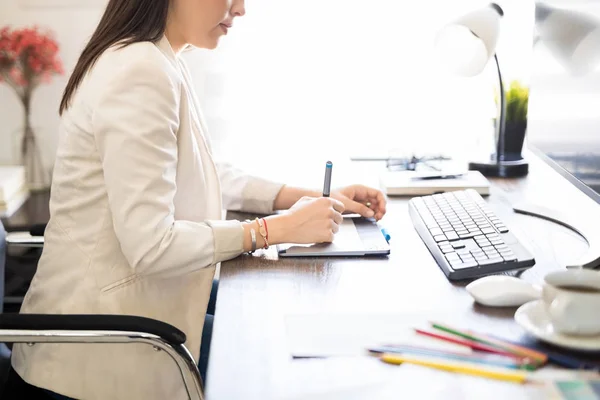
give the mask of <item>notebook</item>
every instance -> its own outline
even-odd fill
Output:
[[[456,177],[439,179],[431,179],[429,175],[425,175],[421,172],[411,171],[385,171],[381,177],[381,184],[388,196],[419,196],[458,190],[473,189],[477,191],[481,196],[489,195],[490,187],[489,181],[478,171],[460,171]]]
[[[398,344],[424,347],[469,355],[473,352],[470,348],[460,345],[417,334],[413,327],[423,325],[424,321],[422,315],[392,314],[376,314],[316,313],[314,314],[290,314],[285,316],[285,324],[288,348],[292,357],[297,358],[347,356],[361,356],[368,355],[367,348],[390,344]]]

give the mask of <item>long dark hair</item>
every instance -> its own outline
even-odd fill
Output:
[[[70,106],[70,102],[74,93],[80,84],[83,78],[104,51],[118,43],[124,46],[137,42],[148,41],[154,42],[160,39],[165,33],[170,0],[110,0],[97,28],[82,53],[64,91],[59,110],[60,115]]]

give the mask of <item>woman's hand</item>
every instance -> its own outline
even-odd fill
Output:
[[[272,244],[287,243],[306,244],[332,242],[335,234],[339,231],[339,225],[343,220],[342,214],[345,208],[342,202],[330,197],[321,197],[317,198],[303,197],[291,207],[287,213],[283,215],[272,216],[267,218]]]
[[[344,203],[346,212],[357,213],[364,217],[369,218],[374,217],[378,222],[385,214],[387,201],[382,191],[362,185],[352,185],[333,191],[330,196]]]

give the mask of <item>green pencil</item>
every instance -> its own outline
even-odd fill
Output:
[[[465,333],[453,328],[437,323],[431,322],[432,327],[439,330],[461,337],[465,339],[489,345],[520,356],[531,358],[537,363],[545,363],[547,360],[547,356],[541,353],[528,349],[526,349],[486,337],[485,338],[476,336],[471,333]]]

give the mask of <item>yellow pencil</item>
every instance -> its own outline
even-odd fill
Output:
[[[403,363],[407,363],[429,367],[447,371],[466,374],[500,380],[523,383],[527,380],[527,372],[518,372],[510,370],[492,369],[469,365],[429,359],[413,357],[406,357],[401,355],[384,353],[380,357],[381,360],[387,363],[398,365]]]

